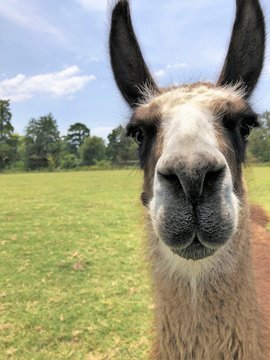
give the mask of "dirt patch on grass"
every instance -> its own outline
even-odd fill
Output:
[[[270,334],[270,231],[266,227],[270,221],[270,217],[264,209],[254,204],[251,208],[250,219],[251,217],[251,227],[252,249],[254,266],[255,274],[256,284],[258,295],[259,303],[261,307],[264,319],[264,320]]]
[[[252,205],[250,211],[250,215],[252,222],[253,225],[258,226],[265,228],[270,221],[270,217],[268,214],[261,206],[257,205]],[[269,237],[270,235],[270,231],[268,235]]]

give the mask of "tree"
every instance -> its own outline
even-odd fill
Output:
[[[259,162],[269,162],[270,160],[270,112],[268,111],[267,111],[260,116],[261,127],[257,129],[254,130],[250,137],[248,151],[250,156],[249,157]]]
[[[10,109],[9,100],[0,100],[0,171],[4,169],[7,164],[11,162],[13,153],[12,142],[12,136],[14,132],[14,129],[11,123],[12,115]]]
[[[106,157],[106,148],[105,143],[103,139],[95,136],[91,137],[86,138],[80,149],[81,156],[83,165],[93,165],[97,163],[97,162],[105,159]]]
[[[85,139],[86,138],[90,136],[90,132],[89,128],[85,125],[81,123],[75,123],[69,127],[67,135],[64,139],[67,145],[68,150],[74,154],[78,154],[79,149],[80,147],[83,143]]]
[[[132,139],[128,138],[125,133],[123,126],[119,126],[113,130],[108,136],[108,140],[109,142],[107,148],[107,154],[110,160],[115,163],[121,163],[126,162],[132,160],[138,160],[137,150],[137,146]]]
[[[5,143],[0,143],[0,171],[2,171],[10,161],[12,157],[12,150],[9,144]]]
[[[34,169],[45,168],[49,166],[54,167],[58,165],[61,148],[60,133],[59,135],[58,127],[56,121],[51,114],[49,114],[38,119],[31,119],[26,129],[25,143],[26,155],[26,167],[30,169]]]
[[[9,164],[12,169],[16,169],[23,170],[25,169],[25,141],[24,136],[22,136],[18,134],[13,134],[11,137],[12,156],[10,164]]]

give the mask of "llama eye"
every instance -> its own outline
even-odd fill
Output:
[[[135,130],[132,134],[132,136],[134,140],[139,146],[143,144],[142,143],[144,139],[144,135],[142,130],[140,129]]]
[[[242,137],[242,138],[246,140],[249,136],[252,129],[252,126],[246,124],[242,124],[240,127],[240,133]]]

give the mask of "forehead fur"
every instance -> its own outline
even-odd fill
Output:
[[[232,86],[219,86],[209,83],[197,83],[189,85],[184,85],[179,87],[175,87],[163,90],[161,94],[153,98],[148,95],[148,102],[142,108],[158,108],[161,113],[165,113],[180,105],[187,104],[203,107],[215,114],[224,113],[238,113],[246,109],[248,105],[244,98],[245,92],[239,88],[239,84]]]

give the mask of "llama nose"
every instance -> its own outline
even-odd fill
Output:
[[[174,189],[177,189],[177,187],[183,191],[186,197],[194,207],[198,202],[204,191],[211,190],[209,191],[214,191],[217,186],[223,178],[225,171],[225,164],[212,164],[202,165],[190,168],[192,169],[187,169],[186,166],[174,166],[173,169],[167,170],[163,169],[158,171],[158,176],[165,180],[168,185]]]

